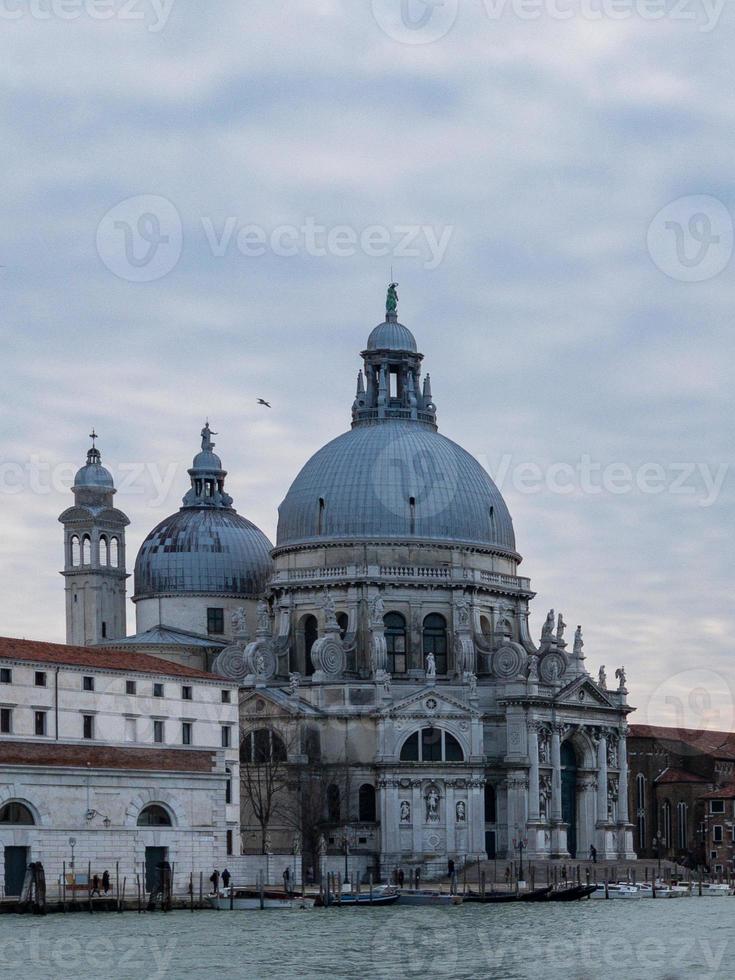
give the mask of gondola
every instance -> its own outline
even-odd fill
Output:
[[[486,904],[499,904],[515,902],[532,902],[545,901],[551,890],[551,886],[523,893],[509,892],[486,892],[484,896],[480,894],[470,892],[464,895],[463,899],[465,903],[470,902]]]
[[[356,907],[365,908],[392,905],[399,901],[399,893],[374,893],[371,900],[369,893],[362,893],[358,895],[346,894],[342,895],[341,900],[335,896],[330,896],[329,908],[348,907]],[[315,907],[327,907],[324,902],[322,896],[317,896],[315,903]]]
[[[551,890],[543,901],[567,902],[576,901],[589,897],[595,891],[597,886],[593,885],[576,885],[571,887],[555,890]]]

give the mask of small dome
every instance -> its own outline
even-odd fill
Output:
[[[192,469],[206,471],[222,471],[222,461],[214,452],[203,450],[194,457],[192,465]]]
[[[415,540],[449,542],[515,553],[515,538],[511,517],[498,488],[477,460],[457,444],[439,434],[431,427],[413,422],[390,421],[359,426],[338,437],[316,453],[297,476],[279,510],[277,548],[325,541],[383,540]]]
[[[184,508],[160,523],[147,537],[140,548],[135,565],[135,600],[161,595],[206,594],[245,597],[262,595],[272,571],[271,542],[254,524],[230,509],[214,508],[210,509]]]
[[[417,343],[411,331],[404,325],[391,318],[375,327],[368,338],[367,351],[387,350],[392,351],[406,351],[417,354]]]
[[[74,487],[97,487],[109,490],[114,489],[114,481],[110,472],[99,463],[88,463],[79,470],[76,475],[74,481]]]

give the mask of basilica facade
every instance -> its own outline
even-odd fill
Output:
[[[538,641],[529,630],[530,579],[519,574],[520,559],[509,509],[489,475],[469,453],[439,432],[431,382],[412,332],[398,321],[395,287],[390,287],[385,319],[369,334],[356,384],[351,428],[321,449],[303,466],[279,508],[276,546],[235,510],[209,425],[205,425],[182,509],[150,532],[135,565],[136,634],[126,638],[116,615],[104,631],[88,609],[84,621],[98,624],[90,642],[153,654],[239,682],[242,752],[252,759],[257,741],[278,747],[289,767],[322,773],[324,801],[311,821],[319,826],[319,855],[346,852],[364,868],[420,867],[427,871],[487,857],[586,857],[594,845],[600,858],[634,858],[628,802],[626,679],[622,667],[609,687],[604,668],[589,676],[581,628],[569,629],[562,616],[550,610]],[[63,514],[67,536],[67,610],[79,609],[74,590],[88,596],[95,569],[73,565],[73,551],[87,535],[96,556],[101,536],[116,535],[116,554],[123,554],[125,519],[108,500],[99,521],[80,512]],[[274,810],[270,826],[257,825],[242,793],[244,848],[299,849],[305,828]],[[124,591],[124,576],[103,566],[99,585]]]

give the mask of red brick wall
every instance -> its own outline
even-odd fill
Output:
[[[83,745],[11,741],[1,740],[0,745],[0,765],[27,765],[69,767],[89,767],[97,768],[194,772],[216,772],[216,753],[209,751],[184,750],[153,748],[124,748],[102,745]]]

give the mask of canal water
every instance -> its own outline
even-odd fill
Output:
[[[581,980],[620,978],[627,980],[703,980],[735,976],[735,898],[692,898],[668,900],[592,901],[577,904],[484,906],[432,909],[399,908],[295,911],[134,913],[52,915],[44,919],[12,915],[0,916],[0,976],[11,978],[97,980],[209,978],[276,980],[295,978],[342,980],[415,978]]]

